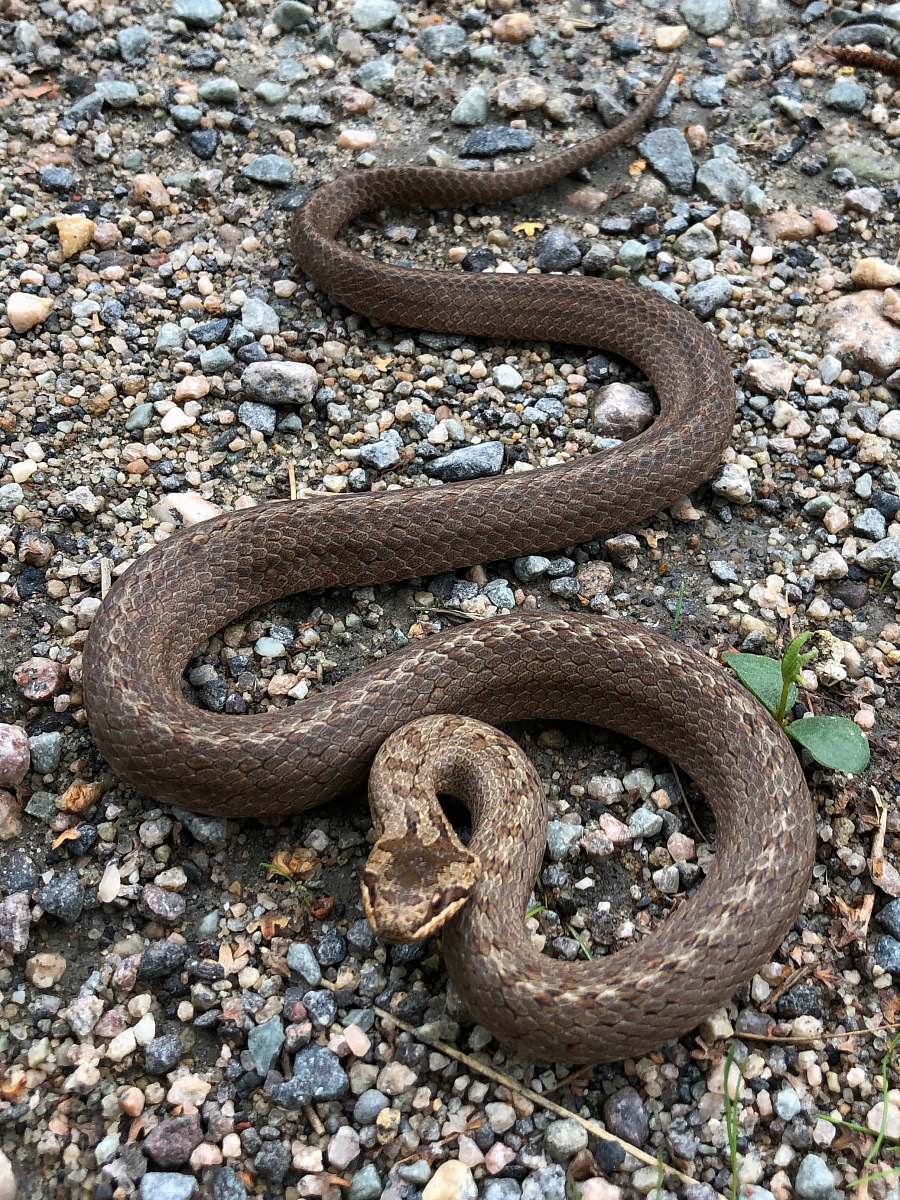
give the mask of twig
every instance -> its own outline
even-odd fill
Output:
[[[309,1124],[319,1137],[325,1133],[325,1128],[315,1109],[311,1103],[304,1107],[304,1114]]]
[[[879,820],[877,831],[873,839],[871,855],[869,862],[870,875],[876,886],[880,887],[884,874],[884,845],[888,812],[887,806],[883,804],[880,794],[875,787],[871,788]]]
[[[576,1086],[588,1080],[596,1068],[595,1064],[589,1064],[584,1067],[572,1072],[552,1088],[548,1090],[545,1094],[550,1094],[554,1092],[558,1092],[570,1087]]]
[[[100,561],[100,577],[101,599],[105,599],[107,594],[110,589],[112,582],[111,562],[108,558],[102,557]]]
[[[382,1020],[390,1023],[420,1042],[461,1063],[470,1070],[501,1085],[525,1098],[534,1104],[562,1117],[574,1120],[596,1138],[620,1145],[626,1152],[646,1165],[659,1169],[687,1184],[697,1184],[697,1179],[665,1163],[619,1137],[614,1136],[596,1122],[577,1113],[524,1086],[507,1074],[470,1056],[441,1040],[424,1034],[420,1030],[377,1006],[373,1006],[374,1013]],[[320,984],[331,990],[337,990],[335,984],[323,978]],[[714,1192],[722,1200],[728,1200],[721,1192]]]
[[[679,793],[680,798],[686,809],[692,824],[700,839],[700,844],[705,844],[707,840],[696,820],[686,795],[686,791],[682,783],[678,769],[675,763],[671,759],[669,760]]]
[[[781,997],[787,991],[791,989],[815,970],[815,964],[808,963],[793,971],[785,977],[765,1001],[759,1005],[762,1012],[768,1012],[771,1008]]]
[[[464,621],[473,621],[483,619],[474,614],[460,610],[431,606],[424,606],[414,605],[412,611],[426,615],[430,614],[444,616],[451,618],[455,618]]]
[[[287,466],[289,486],[289,494],[292,501],[297,499],[297,490],[295,466],[293,459],[289,459]]]
[[[780,1036],[742,1032],[735,1035],[743,1040],[756,1041],[765,1043],[788,1044],[807,1044],[820,1041],[836,1041],[841,1039],[874,1036],[892,1029],[900,1028],[900,1022],[893,1022],[859,1030],[837,1031],[830,1031],[817,1034],[793,1036]]]

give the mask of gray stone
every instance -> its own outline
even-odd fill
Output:
[[[454,24],[439,24],[426,27],[417,39],[417,45],[419,50],[425,57],[433,62],[437,63],[463,48],[467,42],[467,33],[461,26]]]
[[[727,155],[717,155],[704,162],[697,171],[696,182],[698,191],[702,195],[718,204],[735,203],[744,195],[750,182],[750,175],[742,165]]]
[[[303,1002],[314,1024],[321,1029],[329,1029],[336,1017],[337,1008],[333,993],[328,989],[309,990],[303,997]]]
[[[491,1179],[484,1184],[483,1200],[518,1200],[522,1193],[520,1182],[513,1179]]]
[[[282,0],[273,10],[272,17],[276,25],[285,33],[309,24],[314,14],[313,8],[299,0]]]
[[[266,435],[270,435],[274,432],[276,420],[276,410],[270,406],[251,401],[245,401],[238,408],[238,419],[249,428],[260,432]]]
[[[281,323],[274,308],[256,296],[248,296],[241,308],[241,325],[252,334],[258,336],[264,334],[276,334],[281,328]]]
[[[254,94],[267,104],[273,105],[282,101],[287,98],[290,93],[289,87],[282,83],[270,80],[262,80],[254,89]]]
[[[0,512],[9,512],[24,501],[24,491],[18,483],[14,482],[0,485]]]
[[[558,1163],[565,1164],[576,1154],[588,1146],[588,1134],[582,1125],[573,1119],[554,1120],[548,1127],[545,1134],[545,1145],[549,1157]]]
[[[190,27],[211,29],[221,17],[223,13],[223,7],[219,0],[173,0],[172,15],[181,20]]]
[[[318,104],[305,104],[303,105],[289,105],[282,109],[281,118],[299,125],[304,128],[328,128],[334,123],[332,117],[324,107]]]
[[[179,821],[190,833],[195,840],[212,849],[220,849],[224,846],[227,839],[227,824],[225,819],[205,816],[183,809],[173,808],[172,811]]]
[[[737,9],[741,23],[750,30],[757,33],[770,34],[781,28],[785,20],[784,10],[778,0],[737,0]]]
[[[169,114],[177,127],[183,130],[196,130],[200,125],[204,113],[198,106],[185,104],[186,105],[174,105],[169,108]]]
[[[521,1192],[522,1200],[566,1200],[566,1179],[564,1170],[559,1164],[542,1168],[535,1172],[524,1181]]]
[[[653,169],[673,191],[689,195],[694,187],[695,168],[689,145],[681,131],[673,127],[663,127],[651,131],[644,136],[639,145],[639,151]]]
[[[592,85],[591,96],[595,107],[606,127],[610,128],[615,126],[628,116],[628,110],[611,87],[602,83]]]
[[[727,305],[730,301],[733,294],[733,286],[727,279],[721,276],[717,276],[692,285],[685,292],[685,304],[699,317],[704,320],[713,316],[717,310]]]
[[[703,75],[694,80],[691,90],[692,97],[701,107],[714,108],[723,105],[725,89],[728,81],[724,75]]]
[[[125,424],[125,428],[130,432],[137,430],[143,430],[150,425],[154,416],[154,406],[148,402],[135,406],[131,411]]]
[[[648,252],[647,246],[635,239],[627,239],[620,247],[618,253],[619,262],[630,271],[637,271],[645,264]]]
[[[551,860],[555,862],[563,861],[584,834],[584,828],[581,824],[575,825],[560,821],[549,821],[547,828],[547,838],[548,854]]]
[[[339,1099],[345,1095],[349,1088],[349,1080],[336,1055],[325,1047],[313,1046],[300,1052],[295,1059],[292,1078],[284,1083],[276,1083],[266,1090],[276,1104],[287,1109],[297,1110],[312,1102]]]
[[[31,893],[39,882],[39,874],[31,857],[24,850],[12,850],[0,856],[0,890],[5,894],[9,894],[23,891]]]
[[[704,37],[708,37],[723,32],[731,24],[734,14],[730,0],[682,0],[680,12],[687,25],[696,33]]]
[[[145,1070],[148,1074],[156,1076],[165,1074],[174,1069],[177,1064],[182,1052],[180,1037],[177,1033],[169,1033],[154,1038],[145,1046],[144,1059]]]
[[[779,1090],[775,1096],[773,1102],[776,1113],[782,1120],[790,1121],[800,1113],[802,1106],[799,1096],[793,1087],[786,1085]]]
[[[101,96],[104,104],[109,107],[115,109],[125,108],[137,102],[139,95],[137,87],[132,82],[117,80],[99,81],[95,86],[95,94]]]
[[[302,979],[312,988],[318,987],[322,977],[319,964],[310,946],[305,943],[293,943],[289,949],[286,958],[288,969]]]
[[[794,1191],[803,1200],[830,1200],[835,1194],[835,1186],[831,1171],[824,1159],[815,1154],[807,1154],[800,1164],[795,1178]]]
[[[691,226],[675,240],[675,246],[680,255],[688,260],[700,257],[711,257],[716,253],[718,248],[715,235],[709,227],[701,222]]]
[[[145,51],[150,42],[150,33],[142,25],[134,25],[119,30],[116,35],[117,44],[120,56],[125,62],[132,63],[142,59]]]
[[[169,322],[161,324],[154,347],[154,354],[161,356],[166,356],[183,348],[185,337],[185,331],[178,325]]]
[[[852,527],[853,532],[873,541],[878,541],[885,538],[886,530],[886,519],[876,508],[867,508],[853,518]]]
[[[386,95],[392,90],[396,79],[396,67],[394,61],[388,57],[382,57],[370,61],[362,65],[356,72],[356,81],[358,85],[373,94],[378,95]]]
[[[868,96],[866,90],[858,82],[850,78],[842,77],[837,79],[825,96],[825,103],[831,108],[844,112],[855,113],[860,112],[865,108]]]
[[[212,1200],[247,1200],[247,1192],[245,1186],[232,1167],[228,1166],[223,1166],[214,1169],[210,1176],[211,1182]]]
[[[612,1134],[639,1147],[643,1147],[649,1137],[649,1120],[639,1093],[633,1087],[624,1087],[606,1100],[603,1111],[606,1128]]]
[[[362,465],[371,469],[381,471],[389,469],[399,461],[403,441],[392,431],[388,432],[394,436],[387,435],[377,442],[361,447],[359,453],[359,460]]]
[[[876,963],[885,971],[900,978],[900,941],[891,936],[886,935],[878,939],[874,947],[873,956]]]
[[[645,807],[638,807],[632,816],[628,824],[628,833],[631,838],[648,838],[656,836],[663,827],[663,818],[659,813]]]
[[[900,899],[894,899],[883,908],[877,915],[876,919],[895,939],[900,939]]]
[[[236,81],[224,76],[215,76],[203,82],[198,89],[198,96],[207,103],[225,106],[232,106],[240,100],[240,87]]]
[[[466,127],[477,127],[483,125],[487,119],[489,106],[489,99],[487,90],[479,85],[474,85],[466,90],[457,102],[450,115],[450,119],[453,124]]]
[[[369,1162],[354,1174],[347,1196],[347,1200],[378,1200],[382,1193],[382,1181],[377,1169],[373,1163]]]
[[[428,464],[425,469],[428,475],[445,482],[458,481],[499,474],[502,468],[504,455],[503,444],[497,440],[478,445],[468,446],[451,452]]]
[[[578,265],[581,260],[581,253],[565,229],[549,229],[542,239],[535,262],[540,271],[553,272],[562,272],[567,271]]]
[[[7,896],[0,904],[0,948],[10,954],[15,955],[24,952],[29,943],[31,920],[31,910],[27,891],[19,891]]]
[[[724,560],[713,560],[708,563],[710,572],[719,582],[726,583],[738,583],[738,576],[731,564]]]
[[[255,158],[241,169],[241,174],[254,181],[271,186],[287,186],[293,182],[295,176],[293,163],[282,155],[270,153]]]
[[[400,13],[400,5],[393,0],[356,0],[351,11],[351,18],[356,27],[366,32],[388,28]]]
[[[362,1125],[370,1125],[374,1124],[379,1112],[390,1106],[390,1101],[386,1095],[377,1089],[368,1089],[359,1096],[354,1107],[353,1117],[356,1122]]]
[[[886,537],[859,553],[856,560],[857,565],[875,576],[900,569],[900,538],[894,537]]]
[[[485,585],[483,591],[493,605],[498,608],[511,609],[515,607],[515,596],[507,581],[502,579],[497,579],[489,582]]]
[[[277,406],[300,405],[312,401],[319,385],[319,379],[315,368],[306,363],[275,361],[248,364],[241,377],[241,388],[245,395],[254,400]]]
[[[550,560],[542,556],[536,555],[528,555],[515,560],[513,566],[514,573],[517,579],[524,583],[532,582],[548,572],[550,565]]]
[[[247,1048],[255,1068],[259,1074],[265,1076],[277,1058],[285,1039],[281,1018],[277,1014],[265,1022],[251,1029],[247,1038]]]
[[[61,755],[62,735],[58,732],[49,732],[41,734],[34,735],[28,739],[31,757],[31,769],[42,774],[54,771],[59,764]]]
[[[198,1184],[193,1176],[170,1172],[147,1172],[141,1179],[139,1190],[140,1200],[189,1200],[196,1195]]]

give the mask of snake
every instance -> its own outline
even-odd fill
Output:
[[[82,650],[82,689],[90,730],[101,754],[120,780],[162,804],[224,817],[279,818],[339,799],[362,787],[380,750],[372,793],[376,839],[364,873],[363,906],[387,937],[444,935],[449,976],[476,1019],[515,1052],[555,1062],[609,1061],[648,1050],[694,1027],[772,954],[802,904],[814,854],[814,828],[802,771],[777,726],[752,696],[703,654],[627,622],[577,611],[507,612],[418,640],[286,709],[240,715],[197,708],[181,683],[187,662],[208,639],[251,610],[303,591],[392,583],[575,545],[629,529],[705,483],[718,467],[733,428],[735,393],[728,361],[713,332],[688,311],[641,284],[567,274],[464,273],[411,268],[363,256],[338,238],[353,218],[394,205],[440,208],[499,203],[558,181],[628,140],[648,122],[667,91],[673,65],[617,126],[530,163],[493,171],[387,166],[344,174],[316,189],[292,217],[292,253],[297,269],[332,300],[380,325],[595,348],[626,358],[650,379],[660,412],[645,432],[604,451],[542,467],[449,483],[267,501],[183,527],[136,556],[103,597]],[[717,850],[706,880],[652,933],[594,962],[562,962],[534,953],[524,934],[523,908],[545,845],[545,803],[534,773],[495,726],[525,719],[574,720],[607,727],[671,757],[698,785],[717,816]],[[451,783],[472,807],[475,833],[467,848],[439,816],[440,788]],[[415,792],[417,761],[434,786]]]

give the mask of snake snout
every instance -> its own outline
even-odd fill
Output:
[[[480,861],[455,839],[439,837],[427,843],[406,838],[383,838],[376,842],[367,862],[362,881],[362,897],[364,910],[374,932],[385,941],[405,943],[425,940],[451,920],[467,901],[480,874]]]

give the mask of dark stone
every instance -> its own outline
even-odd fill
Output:
[[[67,924],[74,924],[80,917],[84,901],[84,892],[77,875],[73,870],[56,875],[38,892],[37,901],[41,908],[50,915]]]
[[[502,153],[520,153],[531,149],[534,144],[534,137],[526,131],[504,127],[493,127],[472,133],[465,141],[461,149],[461,156],[478,157],[493,157]]]
[[[188,953],[188,946],[169,940],[152,942],[143,952],[137,974],[138,979],[151,980],[164,978],[179,969],[186,960]]]

